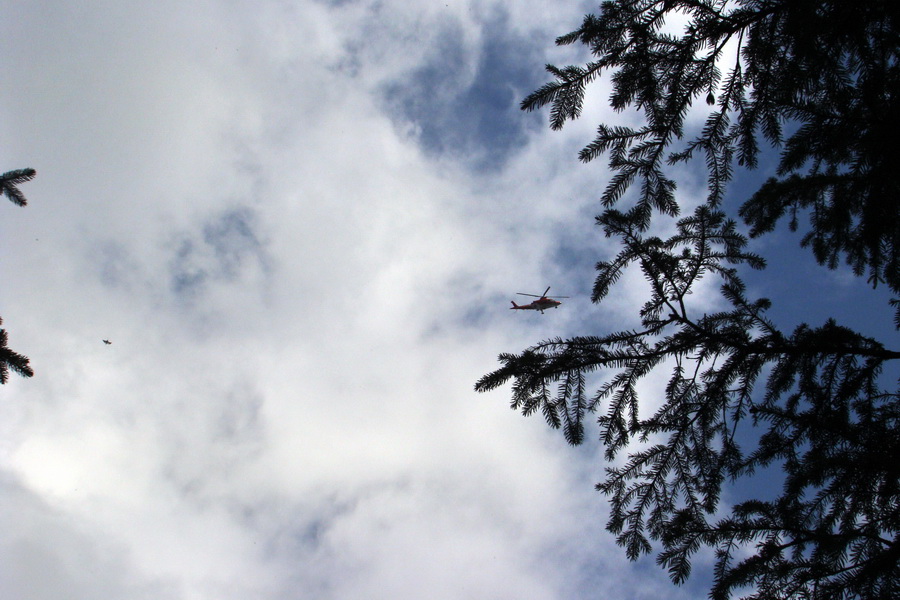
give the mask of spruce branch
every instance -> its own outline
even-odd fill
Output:
[[[6,172],[0,176],[0,192],[4,195],[11,201],[18,206],[23,206],[27,205],[27,201],[23,193],[19,190],[17,186],[31,180],[35,177],[36,173],[35,169],[26,168]]]

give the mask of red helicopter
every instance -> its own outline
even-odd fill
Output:
[[[545,309],[552,308],[556,308],[562,303],[553,298],[570,298],[566,296],[549,297],[546,295],[550,288],[550,285],[541,296],[532,294],[518,293],[516,294],[538,298],[530,303],[525,305],[517,305],[513,300],[511,309],[522,310],[538,310],[543,314]]]

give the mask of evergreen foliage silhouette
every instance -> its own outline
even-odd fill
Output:
[[[8,335],[5,329],[0,329],[0,384],[7,383],[10,370],[24,377],[32,377],[33,371],[29,365],[29,359],[25,356],[15,352],[7,346]],[[20,169],[18,170],[10,171],[0,175],[0,192],[18,206],[25,206],[27,202],[26,198],[18,188],[19,184],[29,181],[36,175],[35,169]]]
[[[573,445],[585,440],[585,419],[596,412],[606,460],[615,462],[597,488],[612,500],[608,526],[631,559],[658,550],[657,561],[680,584],[690,575],[692,558],[704,545],[716,550],[712,597],[844,599],[900,597],[900,391],[884,370],[900,353],[831,320],[816,328],[803,323],[787,334],[766,317],[771,301],[748,298],[738,269],[764,269],[764,260],[746,250],[747,241],[723,204],[735,165],[755,169],[762,143],[782,148],[777,172],[737,209],[752,237],[766,234],[785,216],[794,231],[806,220],[801,245],[810,247],[819,263],[834,269],[842,258],[873,287],[881,283],[900,293],[900,154],[895,148],[900,119],[900,4],[891,0],[823,1],[797,0],[617,0],[603,3],[598,15],[588,15],[579,29],[557,39],[557,44],[583,43],[595,58],[583,66],[546,67],[555,79],[524,99],[525,111],[548,106],[553,130],[581,115],[587,85],[610,72],[613,109],[638,108],[647,122],[638,128],[600,124],[596,138],[579,155],[584,162],[606,154],[613,174],[601,200],[606,210],[596,219],[606,236],[620,240],[622,250],[614,259],[600,262],[591,301],[601,303],[628,267],[639,267],[650,286],[649,298],[639,311],[640,327],[604,335],[547,340],[516,354],[500,354],[500,367],[477,381],[476,391],[489,391],[512,381],[512,407],[527,415],[538,412]],[[674,235],[664,239],[650,234],[653,222],[681,214],[674,181],[666,169],[702,153],[709,176],[706,202],[678,221]],[[783,473],[783,486],[774,498],[753,498],[728,508],[720,503],[723,486],[763,470]],[[640,410],[638,387],[644,377],[661,370],[670,373],[660,408],[650,416]],[[704,314],[692,306],[689,295],[703,277],[718,277],[725,310]],[[700,97],[710,113],[697,137],[686,139],[685,116]],[[677,13],[686,24],[681,35],[666,32],[664,22]],[[900,301],[894,300],[894,322],[900,330]]]
[[[8,339],[8,335],[5,329],[0,329],[0,384],[7,383],[10,370],[22,376],[27,377],[33,376],[33,371],[29,365],[29,359],[25,356],[15,352],[7,346]],[[2,324],[2,319],[0,319],[0,324]]]
[[[26,206],[27,200],[17,186],[22,183],[32,180],[36,174],[36,170],[25,168],[6,172],[0,176],[0,192],[4,195],[11,201],[18,206]]]

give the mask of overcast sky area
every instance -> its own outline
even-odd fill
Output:
[[[13,349],[30,357],[34,378],[13,377],[0,391],[0,582],[3,598],[33,600],[527,599],[531,600],[704,598],[709,561],[701,555],[696,578],[676,589],[651,558],[630,564],[605,528],[607,503],[592,487],[604,477],[599,447],[592,441],[574,450],[539,417],[526,419],[509,409],[509,389],[475,395],[472,384],[497,365],[496,356],[553,336],[605,333],[628,325],[643,289],[636,273],[602,308],[589,304],[594,264],[616,250],[593,224],[607,171],[602,160],[585,167],[575,157],[609,113],[606,89],[596,88],[581,120],[556,133],[548,130],[546,113],[519,112],[520,99],[546,80],[543,64],[577,62],[581,49],[553,47],[554,38],[577,27],[594,2],[548,5],[543,0],[343,1],[210,0],[137,2],[40,0],[7,3],[0,25],[0,171],[33,167],[39,176],[21,187],[29,206],[0,202],[0,312]],[[571,299],[546,314],[507,310],[516,292],[541,293],[547,286]],[[824,302],[846,305],[854,283],[841,271],[819,277]],[[685,198],[701,197],[703,171],[683,174]],[[785,293],[783,277],[761,295]]]

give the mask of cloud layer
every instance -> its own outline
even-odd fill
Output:
[[[5,386],[0,404],[1,578],[7,598],[235,599],[348,598],[506,598],[673,597],[662,572],[628,564],[603,527],[606,509],[591,485],[602,477],[592,447],[574,451],[538,420],[525,420],[508,410],[505,392],[475,397],[472,383],[494,365],[495,355],[582,325],[583,311],[526,316],[505,310],[513,292],[540,292],[547,284],[583,310],[591,280],[592,251],[602,247],[590,220],[599,170],[577,169],[574,158],[594,120],[549,137],[538,116],[518,113],[517,102],[539,79],[554,37],[581,18],[580,8],[549,16],[541,3],[295,2],[46,2],[22,4],[2,26],[4,168],[35,167],[39,177],[23,188],[31,203],[25,210],[3,205],[2,315],[14,349],[30,356],[37,375]]]

